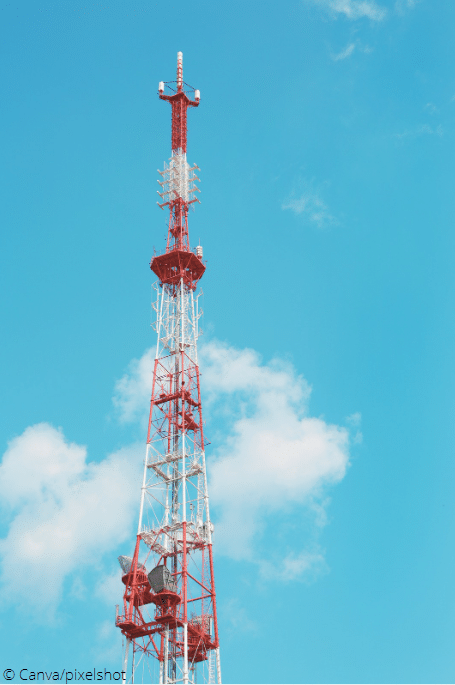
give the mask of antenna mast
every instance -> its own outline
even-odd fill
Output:
[[[154,326],[157,336],[147,440],[137,537],[133,557],[119,556],[125,588],[122,611],[117,614],[116,623],[125,638],[124,663],[124,682],[195,683],[200,682],[221,683],[221,676],[212,547],[213,526],[210,520],[207,484],[199,368],[197,355],[198,323],[201,313],[195,292],[206,267],[202,259],[202,247],[190,248],[188,229],[189,206],[197,202],[196,165],[190,167],[186,160],[187,140],[187,109],[199,105],[201,94],[183,81],[182,53],[178,52],[176,81],[159,83],[159,98],[170,102],[172,110],[172,155],[160,173],[160,209],[169,208],[168,236],[165,252],[153,256],[150,267],[159,280],[155,285],[156,299],[153,305],[156,315]]]

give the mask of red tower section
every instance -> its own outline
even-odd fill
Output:
[[[198,166],[189,167],[186,160],[187,138],[187,111],[189,107],[198,107],[200,100],[200,93],[183,82],[182,58],[179,52],[177,71],[177,81],[172,83],[159,82],[159,95],[160,99],[170,102],[172,109],[172,157],[163,171],[159,171],[163,180],[159,182],[163,189],[159,194],[165,202],[158,203],[161,208],[169,207],[169,220],[167,246],[164,254],[154,256],[150,265],[162,284],[178,284],[182,278],[185,284],[194,290],[205,269],[201,256],[190,250],[188,228],[188,213],[190,205],[200,200],[193,195],[200,190],[195,186],[199,179],[194,172]],[[165,87],[172,93],[165,95]],[[188,94],[194,94],[194,99],[189,98]]]

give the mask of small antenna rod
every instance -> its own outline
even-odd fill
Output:
[[[178,91],[181,91],[183,87],[183,57],[182,52],[178,52],[177,55],[177,87]]]

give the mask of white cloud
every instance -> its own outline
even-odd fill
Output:
[[[332,16],[343,15],[347,18],[353,20],[359,19],[364,17],[374,21],[381,21],[385,19],[387,15],[387,10],[372,0],[306,0],[327,10]]]
[[[336,54],[332,56],[333,61],[338,61],[343,60],[351,56],[355,49],[355,45],[354,43],[350,43],[346,48],[339,53]]]
[[[298,513],[303,505],[312,520],[308,545],[281,556],[279,576],[282,581],[324,568],[323,555],[312,538],[317,535],[317,527],[325,524],[326,488],[343,479],[348,465],[350,438],[347,429],[308,415],[309,385],[290,365],[277,360],[265,365],[253,350],[239,350],[213,341],[201,349],[201,363],[204,389],[209,395],[211,413],[216,413],[217,407],[235,404],[237,411],[223,413],[226,418],[233,417],[228,425],[229,437],[215,451],[215,459],[209,460],[210,496],[218,514],[216,529],[216,549],[236,559],[248,559],[258,563],[264,576],[276,575],[272,560],[265,561],[258,556],[257,545],[265,525],[270,518],[294,512],[293,523],[298,529],[304,518]],[[271,548],[276,550],[280,524],[276,522],[269,534]],[[305,538],[304,530],[299,530],[298,540]]]
[[[125,423],[137,421],[143,418],[150,403],[152,386],[155,352],[155,348],[151,348],[139,359],[133,359],[130,363],[127,371],[121,379],[116,382],[115,387],[113,402],[117,410],[120,421]]]
[[[327,205],[322,199],[320,190],[315,189],[312,182],[303,180],[298,183],[299,191],[295,190],[282,205],[283,210],[291,209],[296,215],[304,215],[307,219],[315,224],[320,228],[324,228],[331,225],[336,225],[339,223],[335,216],[331,213]]]
[[[0,467],[0,496],[5,513],[10,521],[7,536],[0,541],[0,555],[2,559],[2,600],[33,607],[41,612],[42,618],[52,618],[61,596],[65,579],[89,566],[98,566],[104,554],[129,538],[136,510],[143,448],[131,447],[122,449],[99,462],[87,462],[87,452],[85,447],[68,442],[61,431],[46,423],[29,427],[10,442]],[[76,578],[73,582],[72,595],[77,596],[84,593],[83,583]]]

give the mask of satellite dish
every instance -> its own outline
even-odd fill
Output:
[[[124,574],[126,574],[130,572],[133,561],[132,557],[122,555],[117,558]],[[137,565],[137,569],[141,570],[146,571],[146,568],[142,563],[138,562]]]

